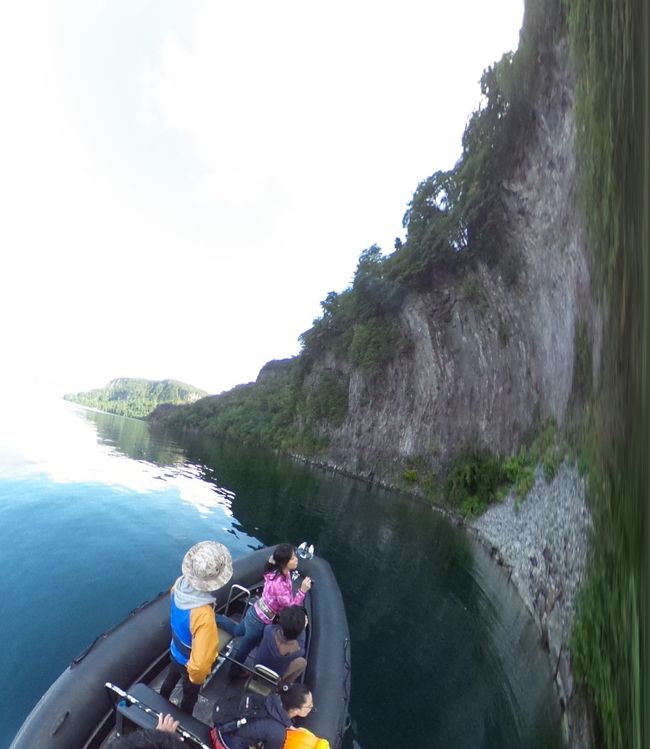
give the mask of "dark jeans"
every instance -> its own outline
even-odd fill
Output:
[[[160,691],[161,696],[168,699],[177,683],[181,678],[182,694],[182,698],[179,707],[185,713],[191,715],[198,698],[201,685],[192,683],[189,678],[186,667],[178,663],[171,657],[167,675],[161,686]]]
[[[221,615],[217,615],[217,622],[218,626],[236,637],[240,638],[234,651],[232,657],[240,663],[245,663],[247,657],[253,648],[257,646],[261,640],[263,635],[265,624],[259,619],[254,610],[254,606],[250,606],[241,622],[237,623],[227,617]],[[239,670],[233,663],[233,668],[235,672]]]

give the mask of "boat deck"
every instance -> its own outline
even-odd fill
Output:
[[[207,684],[202,688],[193,712],[193,717],[207,725],[212,727],[212,714],[214,703],[236,694],[242,694],[247,681],[245,678],[229,680],[228,675],[231,663],[223,658],[219,658]],[[229,655],[233,645],[231,636],[224,638],[221,632],[220,652]],[[179,682],[173,691],[170,700],[175,706],[179,703],[181,698],[181,683]],[[167,668],[149,684],[157,692],[166,674]]]
[[[263,690],[267,682],[250,674],[248,678],[229,678],[231,663],[228,659],[235,643],[235,637],[219,629],[219,654],[225,657],[219,657],[211,674],[202,688],[191,717],[208,727],[212,727],[212,716],[214,704],[236,695],[243,695],[245,690],[259,692]],[[176,719],[181,718],[181,726],[193,731],[192,721],[185,720],[177,707],[183,694],[180,680],[170,696],[171,707],[169,711]],[[140,726],[155,726],[155,718],[151,715],[141,715],[144,711],[134,706],[124,712],[141,721]],[[158,693],[169,667],[166,666],[159,674],[148,682],[148,687]],[[162,697],[150,694],[151,700],[148,706],[157,712],[165,709],[161,704]],[[101,749],[109,747],[112,740],[116,735],[117,726],[111,732],[101,745]],[[127,733],[137,728],[131,720],[123,720],[123,732]],[[255,663],[255,651],[253,649],[245,664],[252,669]],[[236,620],[241,617],[242,613],[235,613],[231,616]],[[139,698],[146,704],[146,695]]]
[[[126,733],[138,727],[155,727],[160,714],[171,713],[189,731],[200,737],[198,747],[210,749],[209,735],[214,704],[251,688],[246,679],[229,680],[230,664],[226,658],[230,653],[223,632],[219,658],[214,673],[200,694],[193,716],[183,715],[177,706],[180,687],[167,702],[158,692],[169,663],[169,592],[163,592],[134,609],[120,622],[96,638],[54,681],[22,724],[11,745],[12,749],[107,749],[118,731]],[[309,620],[305,645],[307,667],[301,678],[309,687],[319,711],[313,710],[298,724],[329,741],[333,749],[340,749],[349,720],[347,712],[351,680],[350,639],[341,593],[331,568],[321,557],[303,558],[299,577],[307,575],[318,583],[304,602]],[[264,584],[260,573],[272,550],[266,546],[234,561],[233,583],[215,592],[216,612],[241,617],[249,596],[259,595]],[[186,747],[198,746],[189,736]],[[254,654],[247,663],[254,663]]]

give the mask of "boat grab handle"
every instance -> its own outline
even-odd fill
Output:
[[[248,607],[251,595],[251,591],[245,587],[235,583],[231,587],[228,596],[225,609],[225,614],[227,617],[232,602],[240,599],[245,597],[244,614]]]

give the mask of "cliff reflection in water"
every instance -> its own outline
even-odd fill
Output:
[[[92,478],[101,480],[102,476],[110,474],[110,483],[143,492],[157,492],[173,487],[178,490],[183,500],[192,505],[205,517],[218,507],[229,515],[232,492],[217,483],[210,471],[187,461],[183,449],[175,442],[162,434],[153,435],[147,422],[81,408],[77,410],[96,432],[98,443],[107,449],[106,461],[102,461],[102,469],[93,471]],[[114,460],[122,456],[128,460]]]
[[[116,417],[112,414],[81,408],[80,412],[95,429],[99,443],[112,447],[113,449],[134,460],[141,460],[151,462],[162,466],[180,463],[185,460],[184,452],[172,439],[164,439],[164,435],[152,435],[148,423],[142,420],[123,417]]]
[[[539,646],[539,635],[520,599],[483,548],[429,507],[384,490],[291,461],[268,452],[184,437],[184,451],[172,435],[149,430],[145,423],[87,411],[83,416],[94,425],[100,442],[142,463],[146,459],[163,483],[174,483],[185,473],[189,480],[186,500],[192,502],[191,493],[216,492],[232,512],[232,524],[223,530],[232,536],[235,555],[256,543],[309,540],[332,565],[344,596],[352,637],[353,681],[351,707],[352,727],[345,746],[382,747],[397,745],[545,749],[560,746],[559,715],[548,658]]]

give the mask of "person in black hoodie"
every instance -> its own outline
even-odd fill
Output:
[[[279,694],[274,693],[265,698],[266,716],[250,719],[242,726],[231,732],[224,732],[213,729],[211,736],[215,749],[248,749],[253,745],[259,746],[264,749],[282,749],[285,740],[286,730],[292,726],[292,719],[296,717],[306,717],[314,707],[311,692],[305,684],[293,684],[284,686]]]
[[[307,663],[305,657],[305,628],[307,621],[305,610],[300,606],[293,605],[284,609],[279,616],[278,623],[266,626],[262,640],[255,653],[255,663],[263,665],[273,670],[281,677],[282,683],[287,684],[294,682],[305,670]]]

